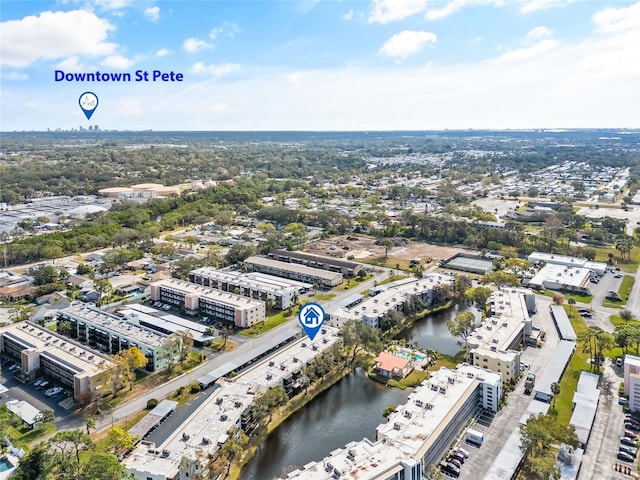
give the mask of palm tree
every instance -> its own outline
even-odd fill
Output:
[[[273,298],[269,297],[270,298],[267,298],[265,303],[266,309],[266,314],[269,315],[270,315],[272,310],[274,306],[274,302]]]
[[[570,307],[570,315],[572,312],[572,308],[576,303],[576,302],[575,298],[571,297],[569,297],[567,301],[567,302]]]
[[[95,429],[96,425],[95,418],[91,416],[89,416],[85,418],[85,423],[87,435],[91,434],[90,433],[90,429]]]
[[[558,382],[553,382],[551,385],[551,391],[553,395],[552,401],[552,405],[554,409],[555,407],[556,396],[560,393],[561,390],[560,385]]]

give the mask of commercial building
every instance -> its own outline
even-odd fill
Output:
[[[571,292],[583,295],[592,295],[589,287],[592,271],[589,269],[581,267],[573,267],[555,264],[547,264],[529,281],[528,285],[533,288]]]
[[[453,282],[452,276],[435,273],[428,273],[422,279],[410,278],[399,281],[379,289],[377,294],[372,297],[349,298],[326,311],[328,325],[339,326],[349,320],[358,320],[369,325],[374,328],[379,328],[380,320],[385,313],[392,310],[404,312],[406,303],[413,297],[418,297],[428,305],[432,305],[435,286],[452,288]]]
[[[560,265],[569,267],[584,268],[592,271],[601,277],[606,272],[607,264],[603,262],[597,262],[591,261],[585,258],[576,257],[540,252],[533,252],[528,257],[528,261],[533,264],[544,263],[548,265]]]
[[[530,335],[532,331],[532,322],[529,315],[535,310],[535,295],[529,289],[507,288],[508,289],[493,292],[490,298],[491,310],[491,316],[467,338],[467,361],[471,364],[501,373],[505,382],[515,382],[520,374],[520,349],[524,344],[526,336]]]
[[[628,354],[624,358],[624,395],[629,397],[629,407],[632,412],[640,410],[640,357]]]
[[[318,284],[324,287],[334,287],[342,283],[343,279],[343,274],[339,272],[334,272],[292,263],[284,262],[262,257],[253,256],[246,259],[243,264],[251,270],[312,284]]]
[[[553,393],[550,386],[554,383],[559,382],[571,358],[576,347],[576,343],[572,341],[561,340],[552,355],[545,369],[540,377],[536,379],[536,383],[534,387],[533,396],[535,400],[550,403],[553,397]]]
[[[193,283],[170,278],[151,284],[151,300],[175,305],[184,309],[187,314],[201,314],[209,316],[215,320],[230,322],[241,328],[247,328],[260,321],[265,319],[266,311],[264,302],[206,287]]]
[[[292,306],[297,302],[299,288],[292,284],[285,285],[281,283],[277,284],[252,279],[241,273],[221,271],[211,267],[203,267],[189,272],[189,280],[194,283],[223,291],[237,294],[265,302],[269,299],[273,300],[273,305],[275,309],[284,310]]]
[[[76,305],[58,312],[57,317],[58,324],[67,321],[70,325],[70,337],[101,351],[109,354],[113,354],[132,347],[136,347],[144,354],[148,361],[145,368],[150,371],[157,371],[166,368],[172,359],[162,354],[168,341],[168,336],[145,327],[128,321],[122,318],[85,305]],[[179,355],[176,351],[173,355]]]
[[[437,463],[470,418],[482,407],[497,412],[502,392],[502,380],[500,374],[464,364],[453,370],[443,368],[435,372],[410,394],[406,403],[397,407],[386,422],[377,427],[375,443],[367,439],[349,444],[343,449],[335,450],[322,460],[310,463],[287,475],[286,479],[325,480],[340,478],[356,478],[360,480],[389,479],[420,480],[426,476],[428,465]]]
[[[71,390],[74,398],[77,402],[84,403],[93,400],[100,375],[111,366],[108,357],[87,348],[46,328],[31,322],[21,322],[0,329],[0,351],[6,356],[15,359],[28,379],[32,380],[38,376],[45,375]]]
[[[272,249],[268,254],[272,259],[284,262],[297,264],[334,272],[339,272],[346,276],[354,276],[364,269],[362,265],[358,263],[341,259],[296,251],[291,251],[279,249]]]
[[[123,462],[128,474],[139,480],[163,480],[207,478],[208,466],[202,463],[209,455],[214,456],[222,444],[229,438],[230,430],[235,427],[250,432],[255,426],[251,404],[256,396],[270,388],[280,385],[291,395],[305,386],[304,368],[308,363],[331,348],[340,338],[336,329],[327,327],[311,342],[306,338],[295,341],[284,346],[273,355],[261,361],[257,360],[231,380],[217,379],[218,388],[213,392],[171,436],[158,445],[143,443]]]

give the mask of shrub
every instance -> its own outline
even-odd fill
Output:
[[[197,383],[192,383],[190,386],[190,391],[192,395],[201,391],[201,386]]]
[[[158,405],[158,400],[154,398],[147,400],[147,404],[146,409],[150,410],[154,408]]]

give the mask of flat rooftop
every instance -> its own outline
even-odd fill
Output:
[[[128,321],[133,322],[137,321],[156,326],[161,329],[174,333],[185,330],[191,332],[194,340],[201,343],[212,340],[213,337],[205,334],[206,326],[178,317],[174,315],[158,316],[138,310],[136,303],[118,311],[119,314],[124,316]],[[160,311],[156,310],[156,313],[161,313]],[[154,327],[147,326],[153,329]],[[147,325],[141,325],[146,327]]]
[[[544,286],[545,282],[558,284],[576,288],[587,288],[591,275],[591,270],[586,268],[569,266],[558,264],[547,264],[528,282],[532,285]]]
[[[278,256],[289,257],[294,259],[310,261],[308,262],[324,263],[335,266],[353,269],[359,266],[360,264],[350,261],[338,258],[320,255],[297,251],[291,251],[280,249],[272,249],[269,253],[270,257]]]
[[[111,364],[108,357],[39,325],[31,322],[20,322],[0,329],[0,333],[21,344],[27,349],[38,351],[66,365],[77,374],[83,373],[92,375],[101,372]]]
[[[330,327],[323,327],[324,333],[320,332],[312,343],[306,337],[284,347],[272,356],[260,361],[231,380],[219,380],[222,386],[213,392],[210,396],[168,439],[158,446],[140,445],[124,463],[126,469],[172,478],[177,474],[183,457],[193,460],[197,458],[198,452],[213,453],[219,448],[218,441],[223,442],[231,428],[239,424],[242,414],[255,398],[257,394],[272,386],[278,385],[294,371],[302,369],[303,364],[329,348],[339,339],[338,330]],[[169,450],[169,455],[163,458],[160,454],[164,450]]]
[[[313,286],[312,284],[299,281],[276,276],[258,272],[247,272],[244,277],[260,282],[282,287],[293,286],[300,290],[310,290]]]
[[[149,328],[133,324],[119,317],[85,305],[77,305],[61,310],[60,313],[75,317],[78,320],[92,323],[95,325],[111,331],[121,336],[126,337],[145,345],[157,348],[163,345],[167,336],[154,331]]]
[[[246,259],[245,263],[294,272],[304,275],[313,276],[323,279],[332,280],[341,275],[339,272],[334,272],[306,266],[294,263],[284,262],[262,257],[253,256]]]
[[[281,294],[292,293],[298,290],[297,286],[291,285],[276,284],[253,279],[241,273],[237,272],[220,271],[212,267],[201,267],[201,268],[191,271],[190,275],[203,277],[220,281],[239,285],[256,290],[263,291],[275,294]]]
[[[569,319],[563,306],[559,305],[551,305],[551,310],[552,316],[559,331],[561,339],[575,341],[577,337]]]
[[[239,309],[256,307],[264,304],[264,302],[250,298],[219,290],[213,288],[205,287],[195,283],[180,280],[172,278],[168,278],[151,284],[152,287],[163,288],[178,291],[186,295],[193,295],[201,298],[208,299],[214,302],[231,306]]]
[[[552,396],[551,388],[551,384],[560,380],[562,374],[576,347],[575,342],[571,341],[561,340],[552,355],[545,369],[540,377],[536,379],[536,383],[534,387],[534,392],[539,392],[548,396]]]

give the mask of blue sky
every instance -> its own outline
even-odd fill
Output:
[[[2,2],[0,33],[0,131],[68,128],[98,124],[104,129],[205,130],[372,130],[472,128],[640,127],[640,2],[620,0],[452,0],[290,1],[191,1],[71,0],[34,2],[11,0]],[[185,81],[169,83],[147,82],[54,82],[55,69],[66,73],[160,71],[182,73]],[[101,103],[89,122],[78,107],[78,96],[88,90],[97,93]]]

